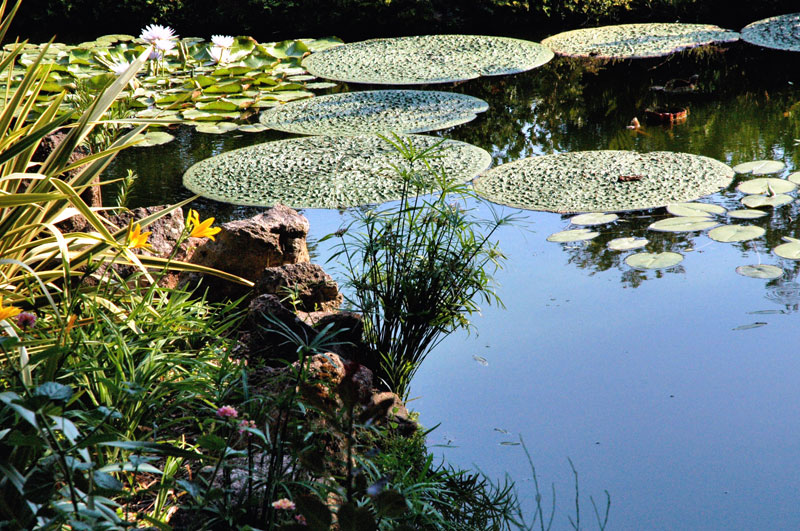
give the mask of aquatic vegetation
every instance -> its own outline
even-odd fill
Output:
[[[547,241],[554,242],[563,243],[589,240],[599,236],[600,233],[587,229],[569,229],[571,230],[566,230],[555,233],[547,237]]]
[[[711,229],[708,233],[708,237],[719,242],[735,242],[746,241],[761,237],[766,233],[766,229],[758,226],[748,225],[725,225]]]
[[[766,160],[759,160],[739,164],[733,167],[734,171],[739,174],[764,175],[778,173],[782,172],[787,167],[782,161]]]
[[[743,194],[761,194],[768,195],[783,194],[794,191],[797,187],[797,184],[787,180],[776,178],[758,178],[741,182],[736,189]]]
[[[400,137],[418,150],[425,152],[437,151],[437,155],[424,163],[418,159],[408,161],[401,156],[390,142],[376,135],[341,136],[313,136],[265,143],[227,152],[194,164],[183,176],[184,185],[196,193],[214,200],[243,205],[269,206],[279,203],[296,208],[337,208],[380,203],[401,198],[406,184],[397,174],[398,167],[410,175],[419,175],[424,179],[428,173],[426,162],[436,172],[445,172],[449,178],[462,183],[468,181],[490,165],[491,157],[486,151],[466,143],[418,135],[405,135]],[[434,179],[418,183],[424,189],[438,189]]]
[[[664,219],[651,223],[648,227],[649,230],[664,232],[691,232],[704,230],[718,225],[720,223],[706,216],[678,216]]]
[[[455,126],[473,120],[477,113],[485,112],[489,105],[483,100],[463,94],[433,91],[399,90],[381,90],[332,94],[289,103],[263,111],[259,120],[265,127],[293,133],[312,135],[347,135],[371,133],[418,133]]]
[[[734,173],[727,165],[707,157],[682,153],[664,152],[638,153],[630,151],[586,151],[532,157],[501,165],[490,170],[475,180],[474,185],[479,195],[495,202],[526,209],[560,212],[611,212],[652,208],[690,200],[715,192],[729,184]]]
[[[672,267],[678,264],[683,260],[683,256],[679,253],[671,252],[667,252],[653,253],[644,252],[631,255],[625,258],[625,263],[631,267],[638,269],[664,269]]]
[[[572,57],[581,57],[601,59],[629,59],[661,57],[683,50],[715,43],[729,43],[739,40],[739,33],[712,25],[702,24],[670,23],[641,23],[578,29],[557,34],[543,40],[542,44],[551,48],[556,54]]]
[[[773,253],[782,258],[793,260],[800,260],[800,239],[793,238],[785,236],[782,239],[786,242],[777,246],[773,249]]]
[[[768,213],[762,210],[752,209],[741,209],[737,210],[728,211],[727,215],[732,218],[743,219],[756,219],[768,215]]]
[[[488,76],[506,75],[530,70],[546,63],[554,56],[551,50],[538,43],[516,39],[473,35],[427,35],[407,37],[375,39],[347,44],[312,54],[303,61],[303,66],[312,74],[321,78],[358,83],[402,85],[434,83],[448,83]]]
[[[755,209],[759,207],[771,207],[775,208],[789,204],[793,202],[794,198],[790,195],[781,193],[780,194],[771,195],[763,194],[748,195],[741,199],[742,204],[751,209]]]
[[[607,245],[609,249],[616,251],[625,251],[640,248],[646,246],[649,242],[646,238],[624,237],[620,237],[609,241]]]
[[[789,51],[800,51],[800,32],[797,31],[800,24],[800,13],[792,13],[763,19],[749,24],[742,29],[741,34],[742,40],[755,45],[775,49]]]
[[[756,265],[746,265],[737,267],[735,272],[743,276],[761,279],[773,279],[781,277],[785,273],[783,269],[777,266],[765,264],[760,264]]]
[[[726,213],[726,209],[718,205],[707,203],[699,203],[693,202],[691,203],[678,203],[667,205],[666,210],[674,216],[710,216],[714,214],[720,215]]]
[[[587,226],[605,224],[612,222],[618,219],[617,214],[605,213],[589,213],[585,214],[582,214],[575,216],[570,219],[570,223],[574,225]]]

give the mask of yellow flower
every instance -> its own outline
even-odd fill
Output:
[[[187,218],[187,226],[190,232],[189,237],[199,237],[197,238],[207,237],[215,241],[214,235],[221,231],[221,227],[211,227],[214,221],[214,217],[211,217],[201,222],[197,211],[190,209]]]
[[[19,314],[22,310],[13,306],[3,306],[3,298],[0,294],[0,321],[13,317]]]
[[[148,237],[153,233],[150,231],[142,233],[140,225],[137,223],[133,228],[129,230],[128,237],[128,242],[127,246],[129,249],[142,248],[148,248],[152,246],[147,242]]]

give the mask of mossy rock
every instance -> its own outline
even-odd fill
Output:
[[[374,39],[337,46],[311,55],[303,61],[303,66],[312,74],[318,77],[340,81],[359,83],[401,85],[456,82],[486,76],[506,75],[530,70],[546,63],[553,57],[552,50],[538,43],[513,38],[470,35],[428,35],[405,37]]]
[[[577,29],[557,34],[543,40],[542,44],[551,48],[556,54],[571,57],[580,57],[604,59],[633,59],[650,58],[666,56],[683,50],[714,43],[724,43],[735,42],[740,38],[739,33],[708,24],[664,23],[639,23]]]
[[[565,213],[590,212],[613,212],[654,208],[693,200],[718,191],[730,183],[734,174],[733,170],[725,164],[704,156],[671,152],[638,153],[631,151],[612,151],[608,150],[565,153],[532,157],[501,165],[488,171],[474,182],[475,190],[485,198],[498,203],[525,209]]]
[[[792,13],[759,20],[744,27],[741,32],[742,40],[758,46],[779,50],[800,52],[800,13]]]
[[[410,165],[388,141],[376,135],[352,136],[314,136],[269,142],[231,151],[196,163],[183,176],[183,184],[193,192],[214,200],[241,205],[270,206],[280,203],[293,208],[340,208],[380,203],[397,199],[401,196],[404,184],[393,165],[424,178],[429,191],[436,188],[421,160]],[[485,150],[466,143],[419,135],[405,135],[398,137],[419,151],[440,146],[440,156],[427,160],[435,172],[442,172],[454,181],[467,182],[491,165],[491,156]]]

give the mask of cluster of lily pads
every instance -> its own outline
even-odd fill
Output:
[[[744,180],[735,189],[742,194],[741,202],[746,208],[730,210],[715,204],[696,202],[668,204],[665,209],[671,216],[652,222],[647,229],[658,232],[694,232],[707,231],[707,236],[713,241],[729,243],[750,241],[762,237],[767,232],[764,228],[756,225],[724,223],[726,219],[755,219],[768,216],[769,212],[758,208],[765,207],[777,208],[795,201],[789,193],[796,190],[800,184],[800,172],[793,172],[785,178],[761,177]],[[595,212],[575,216],[570,219],[570,224],[580,227],[561,231],[548,236],[547,241],[563,243],[592,240],[601,234],[594,228],[604,225],[612,224],[618,220],[617,214]],[[624,261],[628,266],[638,269],[666,269],[679,264],[683,259],[682,254],[668,251],[659,253],[639,252],[627,256]],[[756,161],[738,165],[733,168],[739,175],[768,175],[782,172],[786,166],[781,161]],[[742,275],[756,278],[769,279],[781,277],[784,273],[783,269],[775,265],[757,264],[737,267],[736,272]],[[776,256],[790,260],[800,260],[800,240],[784,236],[784,242],[771,250]],[[608,248],[613,251],[627,251],[645,247],[649,242],[646,238],[620,237],[607,242]]]

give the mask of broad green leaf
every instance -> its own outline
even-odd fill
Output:
[[[784,270],[782,268],[772,265],[761,264],[757,265],[750,265],[740,266],[736,268],[736,272],[741,275],[753,278],[766,279],[772,279],[780,277],[784,274]]]
[[[649,253],[644,252],[634,254],[629,256],[625,259],[625,263],[634,268],[639,269],[663,269],[675,266],[683,260],[683,255],[673,252]]]
[[[733,167],[734,171],[739,174],[764,175],[778,173],[784,170],[786,166],[784,162],[771,160],[760,160],[758,161],[742,163]]]
[[[262,132],[268,130],[269,128],[261,124],[246,124],[238,126],[238,130],[243,132],[254,133]]]
[[[715,241],[724,242],[735,242],[751,240],[759,237],[765,234],[766,230],[761,227],[750,225],[727,225],[715,228],[709,231],[708,236]]]
[[[716,221],[712,220],[705,216],[680,216],[678,217],[668,218],[654,222],[647,227],[651,230],[665,232],[688,232],[704,230],[720,224]]]
[[[743,219],[754,219],[762,217],[767,215],[767,213],[761,210],[751,209],[741,209],[739,210],[728,211],[727,215],[732,218]]]
[[[142,134],[136,136],[133,140],[138,142],[134,147],[149,147],[164,144],[172,141],[175,137],[168,133],[160,131],[153,131],[142,135]]]
[[[618,215],[611,213],[588,213],[578,215],[571,218],[570,221],[573,225],[584,226],[588,226],[604,224],[612,222],[618,219]]]
[[[717,205],[706,203],[699,203],[692,202],[688,203],[678,203],[667,205],[666,210],[674,216],[692,217],[703,216],[708,217],[714,214],[724,214],[726,209]]]
[[[787,176],[787,180],[796,184],[800,185],[800,171],[798,171],[792,173]]]
[[[773,253],[783,258],[791,260],[800,260],[800,242],[795,241],[791,241],[791,242],[778,245],[773,249]]]
[[[234,111],[238,109],[238,106],[234,103],[230,101],[224,99],[220,99],[215,101],[203,103],[197,103],[196,106],[197,109],[207,111]]]
[[[612,239],[607,245],[610,250],[621,251],[630,250],[643,247],[650,241],[644,238],[626,237]]]
[[[786,194],[779,194],[770,196],[758,194],[760,195],[749,195],[741,199],[742,203],[749,208],[768,207],[779,207],[790,203],[793,201],[793,197]]]
[[[562,243],[589,240],[595,238],[601,233],[597,232],[594,232],[588,229],[574,229],[557,232],[547,237],[547,241]]]
[[[223,134],[235,130],[237,130],[239,126],[237,124],[229,122],[220,122],[216,123],[202,124],[196,126],[195,130],[200,133],[213,134]]]
[[[762,194],[770,196],[777,194],[783,194],[793,191],[797,188],[796,184],[787,180],[776,178],[757,178],[740,183],[737,187],[738,191],[745,194]]]
[[[63,402],[68,400],[72,397],[73,393],[72,389],[68,386],[54,382],[47,382],[40,385],[34,390],[34,396],[41,396],[53,401],[59,401]]]

